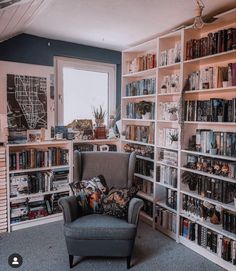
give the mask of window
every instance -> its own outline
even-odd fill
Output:
[[[94,119],[92,112],[93,108],[97,108],[101,105],[103,109],[107,112],[105,120],[105,124],[108,124],[108,116],[115,113],[116,95],[116,66],[112,64],[107,64],[74,59],[56,58],[58,95],[57,116],[57,123],[60,124],[66,125],[70,123],[75,119]]]

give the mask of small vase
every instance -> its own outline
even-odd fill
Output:
[[[178,149],[178,141],[172,141],[171,146],[172,148],[177,149]]]
[[[171,93],[175,93],[176,91],[176,87],[170,87],[170,91]]]
[[[228,86],[228,81],[223,81],[222,84],[223,88],[229,87]]]

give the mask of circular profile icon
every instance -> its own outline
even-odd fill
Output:
[[[21,266],[23,262],[23,260],[22,256],[16,253],[12,254],[11,254],[8,259],[8,264],[13,268],[17,268]]]

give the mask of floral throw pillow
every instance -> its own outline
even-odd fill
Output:
[[[81,208],[84,215],[86,214],[97,213],[102,213],[102,209],[101,205],[103,197],[108,193],[108,187],[106,183],[105,178],[101,175],[98,176],[93,178],[89,180],[84,180],[76,182],[70,184],[73,194],[77,196],[78,203]]]
[[[102,203],[103,213],[107,215],[111,215],[120,218],[126,219],[128,214],[128,208],[130,200],[135,196],[138,191],[138,190],[135,186],[128,188],[117,189],[119,188],[112,188],[104,198],[103,197]]]

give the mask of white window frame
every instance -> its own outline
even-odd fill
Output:
[[[107,63],[90,61],[72,58],[59,57],[55,57],[54,60],[56,71],[56,94],[55,99],[56,97],[55,110],[55,122],[59,125],[64,125],[64,119],[63,121],[64,113],[64,107],[63,100],[64,102],[63,83],[63,68],[70,68],[89,71],[100,72],[108,73],[108,114],[107,119],[109,122],[109,116],[113,114],[114,115],[116,111],[116,65]]]

